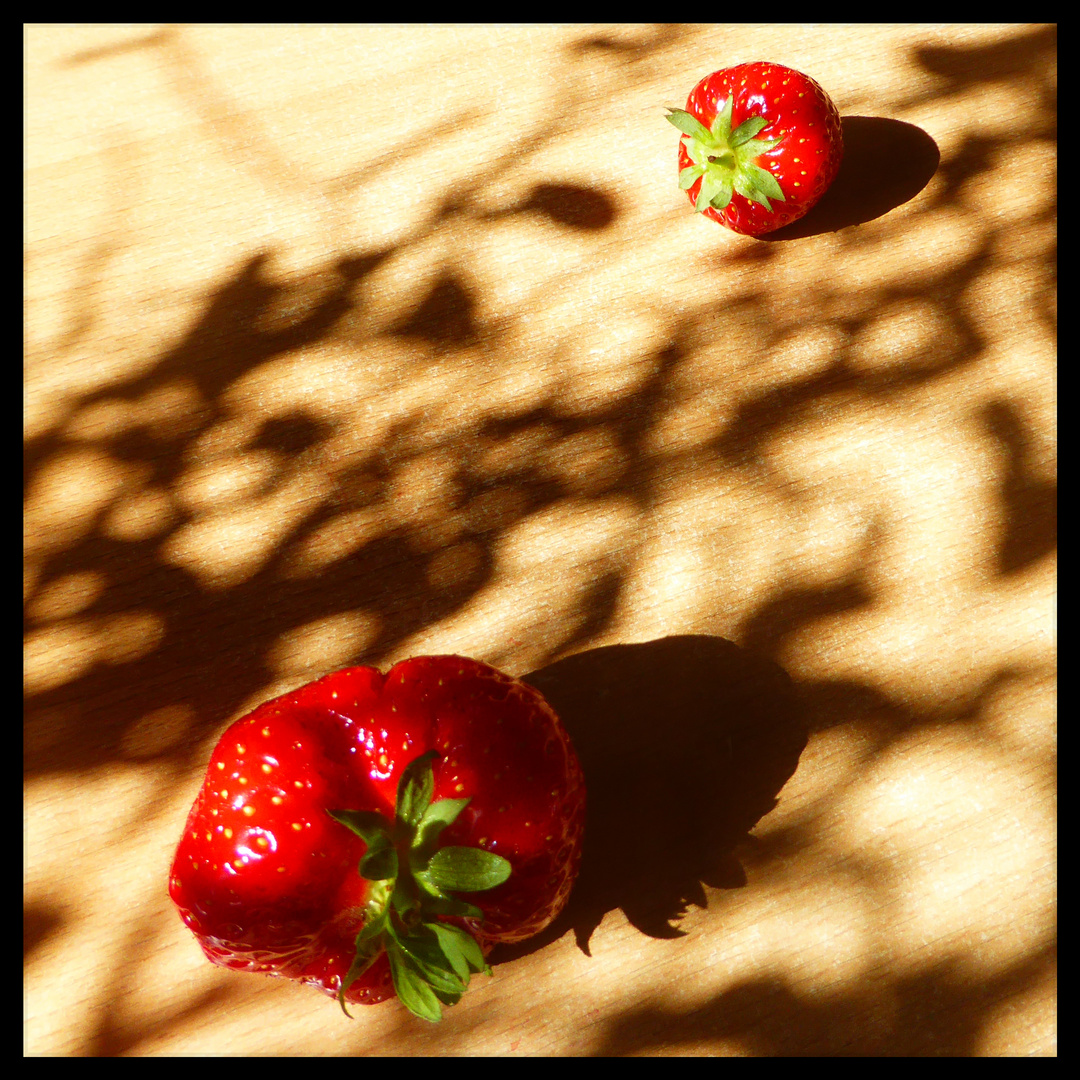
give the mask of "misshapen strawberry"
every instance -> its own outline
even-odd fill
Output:
[[[775,230],[802,217],[819,201],[836,176],[844,153],[838,108],[815,80],[793,69],[772,63],[753,62],[722,69],[703,78],[689,94],[685,110],[669,109],[668,119],[684,134],[679,143],[679,182],[697,211],[739,233],[754,236]]]
[[[496,943],[521,941],[546,927],[565,905],[580,865],[586,790],[577,756],[558,718],[538,691],[484,664],[454,655],[403,660],[384,675],[368,666],[342,670],[260,706],[230,726],[216,746],[172,863],[169,894],[210,960],[225,967],[297,979],[349,1003],[372,1004],[397,994],[414,1014],[437,1021],[443,1005],[459,1001],[473,971],[489,971],[485,957]]]

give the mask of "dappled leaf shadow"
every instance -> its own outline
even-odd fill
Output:
[[[591,231],[605,228],[613,223],[617,215],[616,204],[610,196],[597,189],[568,183],[556,184],[537,184],[526,199],[517,208],[518,212],[538,212],[555,222],[575,229]]]
[[[1057,485],[1031,474],[1031,449],[1028,435],[1016,409],[1009,402],[993,401],[983,409],[982,418],[990,434],[1000,445],[1007,457],[1007,466],[1000,482],[1006,521],[998,552],[999,572],[1003,574],[1016,573],[1056,549]]]
[[[789,583],[779,583],[770,595],[763,598],[753,614],[741,628],[740,638],[747,647],[771,658],[778,656],[783,642],[814,621],[843,613],[869,609],[873,601],[873,592],[866,580],[866,570],[873,563],[875,548],[884,539],[885,531],[879,523],[874,523],[868,528],[853,568],[839,580],[815,587],[795,586]]]
[[[588,954],[590,937],[607,912],[619,908],[639,931],[659,939],[682,935],[677,923],[689,905],[707,906],[702,884],[723,888],[736,887],[746,880],[732,849],[775,804],[777,794],[794,771],[806,740],[798,701],[788,676],[776,665],[721,638],[693,635],[672,637],[641,644],[609,646],[580,653],[524,677],[542,692],[561,716],[582,760],[588,789],[586,845],[581,873],[566,911],[544,935],[516,947],[500,949],[492,958],[503,961],[531,951],[573,927],[579,947]]]
[[[831,232],[873,220],[910,201],[926,187],[938,168],[940,153],[934,140],[920,128],[906,122],[880,117],[844,116],[841,120],[844,143],[844,155],[837,177],[818,203],[801,219],[759,238],[766,241],[783,241]]]
[[[660,1002],[629,1009],[611,1026],[596,1053],[600,1056],[646,1054],[662,1047],[669,1053],[685,1049],[700,1053],[703,1046],[721,1042],[754,1056],[936,1056],[969,1057],[979,1053],[986,1015],[1012,997],[1037,989],[1056,965],[1055,942],[984,979],[967,970],[964,964],[949,955],[928,963],[922,971],[880,984],[867,983],[854,993],[820,991],[797,986],[782,978],[767,975],[742,981],[700,1006],[686,1011]]]
[[[249,444],[249,448],[256,450],[264,449],[287,455],[299,454],[325,441],[332,434],[332,428],[327,424],[299,410],[286,415],[268,419],[260,427],[258,432]]]
[[[693,32],[692,27],[675,24],[663,24],[650,27],[625,27],[622,37],[610,32],[592,33],[571,43],[566,49],[576,57],[588,57],[592,59],[598,55],[612,58],[619,62],[637,63],[644,60],[661,50],[668,48]]]
[[[35,485],[80,454],[97,455],[101,474],[134,478],[70,540],[44,545],[26,599],[28,634],[71,633],[101,650],[27,696],[24,705],[24,773],[29,778],[82,774],[133,761],[189,783],[199,747],[251,696],[305,668],[282,668],[279,651],[324,623],[372,626],[355,660],[379,664],[444,620],[480,604],[516,529],[571,505],[588,524],[629,505],[632,528],[595,554],[575,554],[575,580],[543,564],[544,543],[515,581],[551,579],[543,621],[484,622],[491,648],[544,660],[587,649],[529,675],[561,711],[587,766],[590,803],[586,862],[567,911],[546,934],[492,959],[526,955],[573,929],[583,950],[605,914],[619,909],[642,934],[675,937],[686,909],[747,880],[736,846],[771,807],[798,763],[807,728],[874,723],[880,748],[915,726],[965,720],[1014,675],[1004,670],[956,708],[937,710],[856,678],[791,681],[772,659],[819,618],[863,613],[877,602],[868,543],[843,573],[824,582],[790,562],[767,582],[748,577],[746,613],[702,613],[695,626],[739,637],[686,637],[588,650],[617,627],[629,594],[658,564],[643,538],[667,528],[672,498],[712,484],[719,518],[730,492],[753,477],[759,506],[780,508],[804,495],[770,458],[774,435],[825,433],[854,408],[880,417],[938,404],[988,353],[985,325],[971,314],[991,275],[1012,273],[1007,221],[983,216],[958,260],[851,289],[842,274],[824,278],[789,308],[775,290],[789,250],[750,243],[701,262],[725,271],[672,306],[650,293],[626,294],[657,339],[641,350],[642,379],[563,402],[557,392],[504,398],[482,378],[459,404],[464,420],[446,438],[429,436],[430,399],[393,398],[386,426],[356,421],[388,335],[409,342],[392,371],[405,382],[432,355],[469,365],[481,343],[496,367],[564,370],[561,340],[542,341],[529,356],[508,355],[492,336],[485,279],[469,264],[471,240],[497,218],[540,227],[580,252],[631,209],[607,188],[552,176],[518,185],[512,155],[480,161],[440,212],[392,247],[332,253],[288,279],[272,276],[276,250],[245,250],[224,280],[208,284],[198,317],[174,339],[104,342],[131,355],[91,392],[51,388],[62,407],[23,447],[28,506],[42,500]],[[995,999],[970,992],[951,968],[930,968],[922,981],[876,975],[825,1006],[780,981],[748,981],[691,1013],[633,1008],[614,1020],[607,1051],[621,1053],[744,1034],[754,1052],[918,1051],[935,1043],[963,1052]],[[263,478],[234,501],[241,510],[297,480],[302,511],[272,535],[255,569],[211,585],[169,552],[201,518],[186,496],[193,472],[224,473],[204,448],[238,418],[246,423],[232,448],[270,461]],[[924,130],[893,119],[844,117],[847,156],[835,185],[810,215],[765,240],[810,236],[873,220],[919,195],[938,168],[938,147]],[[1006,515],[991,573],[1015,574],[1056,548],[1056,497],[1018,402],[1003,389],[979,416],[1007,463],[991,479]],[[565,51],[589,78],[562,89],[557,111],[539,118],[522,154],[553,146],[592,115],[591,79],[602,64],[630,86],[657,54],[693,28],[588,33]],[[317,411],[273,396],[237,405],[237,388],[272,360],[327,343],[336,349],[357,397]],[[1004,76],[1026,80],[1053,49],[1054,32],[1043,30],[985,50],[922,49],[918,55],[951,93]],[[961,197],[1029,132],[1053,133],[1052,95],[1045,87],[1037,114],[1016,136],[967,129],[940,167],[931,208]],[[210,1019],[225,997],[216,989],[145,1028],[114,1026],[113,1004],[148,955],[134,949],[95,1003],[98,1052],[126,1052],[173,1022]],[[904,344],[869,368],[851,360],[849,345],[891,305],[911,300],[941,322],[929,344]],[[427,253],[427,242],[439,244],[439,271],[398,304],[388,325],[367,279],[390,259]],[[203,116],[204,131],[263,178],[285,160],[271,145],[253,158],[244,111],[219,107]],[[818,366],[779,357],[787,335],[830,321],[838,345]],[[357,192],[412,150],[399,145],[323,184],[326,197]],[[31,901],[23,914],[27,955],[62,929],[67,910]],[[445,459],[450,495],[426,521],[412,514],[426,493],[424,466]],[[66,349],[95,323],[88,287],[68,297]],[[118,531],[112,516],[164,491],[171,513]],[[132,403],[136,418],[123,430],[70,428],[118,402]],[[71,57],[74,65],[145,47],[170,50],[181,30]],[[528,325],[549,299],[526,290],[502,315],[509,327]],[[902,1003],[902,1025],[862,1007],[877,980]],[[87,580],[99,590],[72,614],[52,614],[53,595]],[[725,343],[752,326],[754,372],[732,364]],[[115,649],[113,625],[146,613],[154,629]],[[201,541],[224,562],[261,532]],[[1052,282],[1053,258],[1037,243],[1029,265],[1036,280]],[[690,539],[703,576],[743,572],[723,566]],[[468,130],[481,112],[440,116],[440,132]],[[186,108],[207,92],[198,67],[187,72]],[[112,272],[94,248],[81,280]],[[328,549],[312,571],[296,571],[310,548]],[[147,421],[137,413],[163,397],[174,403]],[[716,400],[696,414],[692,397],[704,385]],[[310,648],[312,676],[326,670],[321,646]],[[619,254],[603,244],[582,265]],[[355,442],[338,441],[352,423],[364,429]],[[649,617],[669,617],[663,594]],[[180,84],[187,50],[170,70]],[[281,522],[270,507],[257,529]]]
[[[469,288],[457,273],[447,271],[439,276],[417,307],[393,325],[392,332],[401,337],[418,339],[436,347],[468,346],[476,343],[479,336],[475,315],[475,301]]]
[[[1003,40],[965,45],[922,45],[914,50],[916,61],[928,71],[942,78],[946,92],[955,93],[973,85],[979,85],[990,79],[1027,79],[1041,77],[1043,66],[1049,58],[1056,58],[1057,25],[1018,29]],[[1056,103],[1056,96],[1041,102],[1051,114]]]
[[[42,944],[64,926],[64,920],[62,909],[53,903],[41,901],[24,903],[23,914],[23,962]]]

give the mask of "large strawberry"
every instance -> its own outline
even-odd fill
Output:
[[[480,662],[451,655],[407,659],[383,674],[369,666],[342,670],[260,706],[230,726],[215,748],[172,864],[170,895],[211,961],[230,968],[300,979],[346,1002],[373,1004],[396,994],[417,1015],[433,1020],[461,997],[473,971],[490,971],[485,958],[495,943],[520,941],[542,930],[565,905],[580,864],[586,790],[577,755],[558,718],[538,691]]]
[[[703,78],[689,95],[685,110],[670,108],[668,118],[683,134],[679,142],[679,182],[697,211],[739,233],[756,236],[779,228],[805,215],[834,181],[844,153],[839,112],[817,81],[791,68],[768,62],[753,62],[719,70]]]

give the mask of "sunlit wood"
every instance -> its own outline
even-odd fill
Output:
[[[27,26],[24,31],[24,1050],[28,1055],[309,1054],[669,1055],[1056,1055],[1056,29],[1045,26],[469,26]],[[331,1000],[303,987],[211,967],[166,896],[169,859],[217,735],[249,707],[335,668],[432,652],[467,653],[541,685],[565,717],[589,770],[591,851],[567,916],[538,941],[494,954],[494,970],[434,1027],[388,1002],[346,1020]],[[768,58],[811,73],[840,106],[848,155],[833,192],[803,221],[764,241],[739,237],[694,214],[676,182],[676,133],[663,116],[710,69]]]

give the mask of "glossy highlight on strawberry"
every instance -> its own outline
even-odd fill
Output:
[[[773,231],[802,217],[820,200],[837,175],[844,152],[839,112],[830,97],[814,79],[793,69],[775,63],[753,62],[718,70],[703,78],[691,91],[684,110],[670,108],[667,119],[682,132],[678,149],[679,182],[697,211],[740,234],[756,236]]]
[[[565,906],[580,865],[586,790],[577,755],[557,716],[537,690],[478,661],[455,655],[406,659],[384,675],[372,667],[347,668],[262,705],[230,726],[215,748],[173,860],[169,895],[211,961],[227,968],[296,979],[348,1003],[373,1004],[397,995],[413,1013],[433,1021],[461,997],[473,972],[490,972],[485,958],[496,943],[520,941],[543,930]]]

